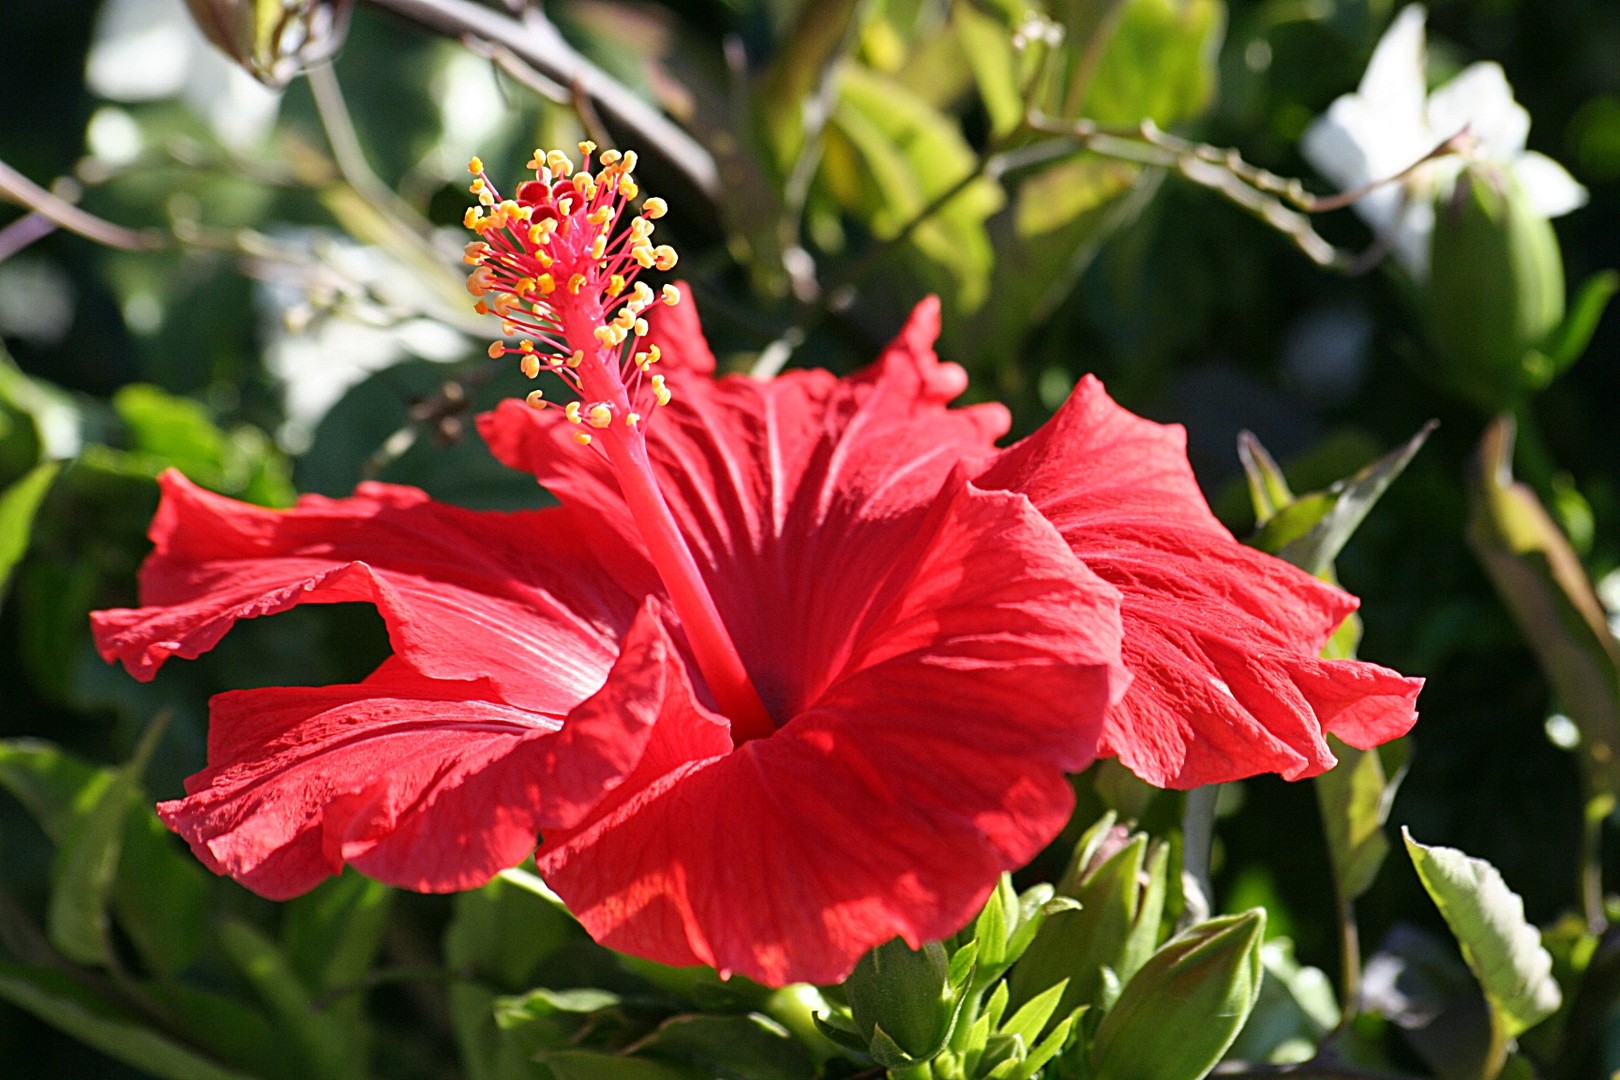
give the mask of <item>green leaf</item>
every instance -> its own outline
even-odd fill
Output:
[[[166,1080],[252,1080],[250,1075],[232,1070],[159,1033],[55,971],[29,967],[0,961],[0,997],[23,1009],[111,1057]]]
[[[348,869],[340,876],[323,883],[315,890],[285,904],[281,938],[282,949],[304,983],[320,993],[359,983],[371,967],[385,931],[393,893],[388,887]]]
[[[845,59],[854,43],[862,9],[868,6],[860,0],[836,0],[801,7],[795,22],[785,36],[764,77],[758,96],[762,131],[780,175],[787,175],[804,146],[806,113],[813,108],[825,80],[833,77],[839,62]]]
[[[365,1076],[368,1047],[364,1029],[338,1013],[324,1008],[274,943],[253,926],[236,918],[221,924],[218,937],[226,953],[290,1039],[289,1049],[303,1058],[310,1074],[323,1080],[348,1080]]]
[[[51,943],[68,958],[84,964],[101,964],[109,960],[108,917],[109,898],[116,878],[126,827],[126,818],[139,787],[140,778],[167,725],[169,713],[160,713],[144,731],[130,762],[81,789],[79,813],[60,842],[53,866],[52,887],[47,916],[47,930]]]
[[[59,471],[59,464],[47,461],[37,466],[0,494],[0,602],[4,597],[4,593],[12,572],[27,550],[34,516]]]
[[[1482,437],[1470,481],[1469,542],[1556,693],[1564,710],[1580,728],[1582,760],[1595,790],[1620,796],[1620,647],[1609,630],[1607,618],[1577,554],[1530,488],[1513,480],[1511,469],[1514,429],[1512,419],[1505,416],[1492,423]]]
[[[1400,778],[1399,771],[1393,783],[1389,781],[1379,752],[1356,750],[1329,736],[1338,765],[1315,778],[1315,789],[1324,824],[1336,890],[1344,901],[1355,900],[1369,889],[1388,852],[1389,844],[1383,830]],[[1406,754],[1404,743],[1395,743],[1402,757]]]
[[[1147,118],[1164,128],[1197,116],[1210,101],[1216,85],[1216,62],[1224,27],[1224,6],[1217,0],[1130,0],[1121,11],[1086,90],[1082,115],[1106,125],[1134,125]]]
[[[993,133],[1002,137],[1017,128],[1024,118],[1025,107],[1019,81],[1019,57],[1012,43],[1012,29],[1005,20],[971,3],[951,4],[950,13],[951,26],[957,38],[991,122]]]
[[[1538,931],[1525,920],[1522,899],[1508,888],[1498,871],[1487,862],[1451,848],[1420,844],[1403,828],[1406,847],[1421,880],[1460,945],[1466,962],[1486,994],[1503,1055],[1509,1040],[1554,1013],[1561,1003],[1561,993],[1551,973],[1553,959],[1542,945]]]
[[[836,199],[881,239],[895,237],[913,218],[974,170],[978,160],[953,121],[892,79],[856,65],[847,65],[841,75],[839,100],[829,124],[822,179]],[[916,226],[906,243],[920,256],[931,285],[936,283],[956,310],[971,311],[984,302],[994,258],[984,221],[1003,204],[1000,185],[980,176]]]
[[[807,1050],[780,1025],[759,1013],[742,1016],[695,1015],[674,1016],[660,1025],[658,1029],[639,1044],[641,1053],[670,1058],[699,1070],[702,1075],[726,1080],[814,1080],[816,1067]]]
[[[1576,361],[1584,352],[1612,298],[1620,288],[1620,272],[1607,270],[1592,275],[1583,283],[1566,317],[1547,342],[1544,350],[1552,366],[1552,375],[1560,374]]]
[[[535,1059],[550,1070],[556,1080],[699,1080],[701,1074],[669,1065],[641,1058],[625,1057],[587,1050],[542,1051]]]
[[[453,914],[444,938],[445,963],[460,977],[487,981],[499,988],[516,991],[532,985],[531,974],[544,959],[570,942],[583,939],[583,932],[564,909],[513,879],[501,874],[479,889],[456,895]]]
[[[1324,490],[1299,497],[1267,514],[1250,544],[1319,576],[1329,571],[1331,564],[1382,495],[1410,462],[1436,425],[1432,421],[1406,442],[1351,476]],[[1266,476],[1275,466],[1268,457],[1261,461],[1264,451],[1251,435],[1239,443],[1253,494],[1256,483],[1268,485],[1264,498],[1269,502],[1276,493],[1275,482]]]
[[[1262,528],[1279,512],[1294,502],[1295,498],[1280,467],[1254,435],[1246,430],[1239,433],[1238,452],[1246,477],[1257,525]]]
[[[113,407],[126,426],[133,446],[128,453],[134,466],[154,475],[169,467],[177,468],[201,485],[254,502],[274,506],[290,505],[295,496],[286,460],[262,432],[245,426],[228,433],[216,426],[204,407],[191,399],[172,395],[155,386],[134,384],[123,387],[113,397]]]

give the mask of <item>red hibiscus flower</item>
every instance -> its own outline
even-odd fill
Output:
[[[657,200],[623,227],[631,160],[606,157],[595,176],[551,157],[511,203],[487,198],[469,286],[512,330],[525,371],[553,370],[580,395],[565,408],[509,404],[481,424],[496,453],[545,477],[565,505],[529,514],[472,513],[434,504],[412,489],[370,484],[345,501],[308,498],[284,513],[243,506],[167,475],[138,609],[97,613],[94,626],[102,653],[148,679],[169,655],[198,656],[239,620],[309,602],[370,601],[384,616],[395,655],[360,685],[242,691],[215,699],[208,768],[159,811],[208,864],[269,896],[292,896],[349,863],[385,881],[424,891],[465,888],[520,860],[545,833],[544,872],[598,940],[662,962],[709,964],[771,983],[840,980],[865,950],[898,934],[914,942],[949,935],[975,912],[1001,872],[1025,862],[1065,824],[1073,802],[1065,776],[1093,760],[1107,707],[1123,692],[1117,591],[1088,571],[1025,496],[971,484],[962,462],[983,455],[1007,424],[1000,407],[947,410],[966,377],[907,338],[859,377],[802,371],[770,383],[707,379],[702,339],[664,326],[668,357],[644,317],[656,297],[634,274],[674,259],[648,241]],[[652,364],[688,375],[694,393],[674,401]]]
[[[359,686],[248,691],[216,698],[208,766],[162,814],[208,864],[273,897],[300,892],[348,862],[383,880],[426,891],[468,887],[523,857],[540,831],[539,870],[600,942],[666,963],[703,963],[768,982],[840,980],[865,950],[898,934],[914,944],[954,932],[979,906],[1001,871],[1023,864],[1064,825],[1072,805],[1065,774],[1112,753],[1151,782],[1179,787],[1272,771],[1307,776],[1333,764],[1322,732],[1368,747],[1407,730],[1418,684],[1375,666],[1315,657],[1355,600],[1237,542],[1210,516],[1187,467],[1179,431],[1131,417],[1088,380],[1041,433],[998,453],[1008,416],[998,405],[949,410],[966,376],[933,356],[938,306],[925,302],[876,365],[846,380],[807,370],[766,382],[719,378],[689,305],[661,308],[636,273],[675,259],[649,240],[659,201],[623,226],[631,160],[605,154],[595,176],[551,154],[509,202],[497,200],[475,161],[471,289],[518,343],[496,342],[491,355],[517,355],[526,374],[554,371],[579,397],[560,408],[536,394],[481,418],[480,431],[501,460],[533,473],[564,505],[523,515],[478,514],[435,505],[413,490],[369,484],[348,500],[307,499],[287,513],[246,508],[167,477],[140,609],[98,615],[101,651],[147,678],[168,655],[198,656],[237,620],[308,602],[372,601],[387,622],[396,655]]]

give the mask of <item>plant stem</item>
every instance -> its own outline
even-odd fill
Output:
[[[723,189],[714,157],[679,126],[576,51],[538,10],[530,9],[521,20],[467,0],[367,0],[371,5],[446,36],[498,44],[548,78],[564,86],[577,86],[614,122],[628,130],[641,145],[636,148],[648,156],[657,155],[683,174],[690,183],[714,202],[723,198]]]

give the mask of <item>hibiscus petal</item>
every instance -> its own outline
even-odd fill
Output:
[[[985,457],[1008,425],[1007,411],[999,405],[953,410],[946,406],[967,384],[959,366],[939,362],[930,345],[938,329],[938,303],[930,300],[920,304],[896,340],[871,368],[841,381],[824,371],[794,371],[766,383],[742,377],[680,380],[672,404],[655,412],[648,426],[648,451],[661,488],[759,691],[777,715],[787,715],[804,704],[809,672],[826,666],[805,659],[806,649],[823,656],[841,649],[863,597],[865,576],[880,572],[893,556],[894,519],[928,503],[958,461]],[[533,473],[577,514],[591,545],[622,588],[633,593],[660,591],[659,579],[639,552],[639,537],[607,462],[572,444],[573,427],[554,410],[536,411],[513,401],[480,418],[480,428],[498,459]],[[784,623],[783,611],[799,613]]]
[[[667,375],[713,376],[717,363],[701,327],[689,285],[685,282],[676,282],[675,286],[682,294],[682,301],[673,307],[658,303],[645,314],[650,329],[640,348],[656,344],[661,352],[660,369]]]
[[[386,884],[437,893],[474,888],[531,853],[540,830],[571,826],[638,763],[670,687],[685,685],[684,670],[651,605],[638,618],[604,688],[561,719],[531,713],[499,701],[489,683],[430,680],[393,657],[362,684],[312,688],[274,688],[225,693],[213,698],[208,768],[187,780],[188,797],[159,804],[160,817],[187,840],[205,865],[274,900],[301,894],[349,864]]]
[[[479,513],[437,504],[415,489],[379,484],[363,484],[354,497],[338,501],[308,495],[291,511],[267,510],[208,493],[172,470],[160,478],[164,495],[150,532],[156,548],[140,572],[143,608],[102,611],[91,616],[102,657],[121,660],[136,678],[151,679],[168,656],[196,657],[214,646],[237,620],[280,612],[302,603],[369,602],[379,607],[397,652],[428,677],[447,679],[489,678],[506,701],[536,712],[562,714],[598,688],[617,653],[617,641],[635,612],[635,600],[605,583],[566,510],[512,514]]]
[[[1357,601],[1280,560],[1238,544],[1209,511],[1185,457],[1184,432],[1136,417],[1112,403],[1096,379],[1086,378],[1055,417],[1036,434],[1004,452],[977,484],[1025,493],[1053,523],[1088,567],[1121,590],[1125,662],[1135,678],[1123,701],[1110,713],[1103,748],[1154,785],[1184,788],[1274,771],[1290,778],[1315,775],[1335,763],[1322,732],[1326,730],[1364,747],[1403,735],[1415,720],[1413,704],[1421,682],[1363,662],[1318,660],[1317,653]]]
[[[672,964],[706,963],[768,983],[840,981],[867,949],[898,934],[915,943],[952,934],[980,907],[1000,872],[1024,864],[1063,827],[1073,806],[1065,771],[1083,768],[1093,757],[1103,714],[1121,687],[1114,591],[1084,569],[1052,527],[1021,496],[983,490],[948,482],[931,508],[898,522],[886,546],[888,575],[865,590],[847,655],[817,699],[773,734],[709,759],[675,755],[663,777],[632,776],[576,833],[552,836],[538,857],[542,873],[596,938],[609,946]]]

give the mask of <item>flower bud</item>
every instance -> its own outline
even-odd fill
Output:
[[[943,1048],[952,1031],[958,1004],[950,979],[950,964],[945,948],[937,942],[926,943],[920,951],[914,951],[898,938],[867,952],[843,986],[855,1025],[868,1042],[870,1056],[886,1067],[899,1067],[930,1059]]]
[[[1260,908],[1242,914],[1218,917],[1191,928],[1159,949],[1125,986],[1119,998],[1099,1025],[1091,1050],[1094,1080],[1196,1080],[1207,1075],[1240,1032],[1257,999],[1262,977],[1261,954],[1265,915]]]
[[[1438,207],[1431,252],[1432,268],[1425,295],[1425,316],[1439,365],[1434,373],[1441,384],[1493,412],[1510,405],[1525,392],[1545,385],[1558,372],[1544,351],[1565,315],[1565,285],[1560,248],[1547,218],[1535,209],[1513,174],[1476,164],[1459,176],[1451,197]]]
[[[344,41],[353,0],[202,0],[184,0],[197,25],[210,42],[264,84],[278,90],[305,69],[336,54]]]

